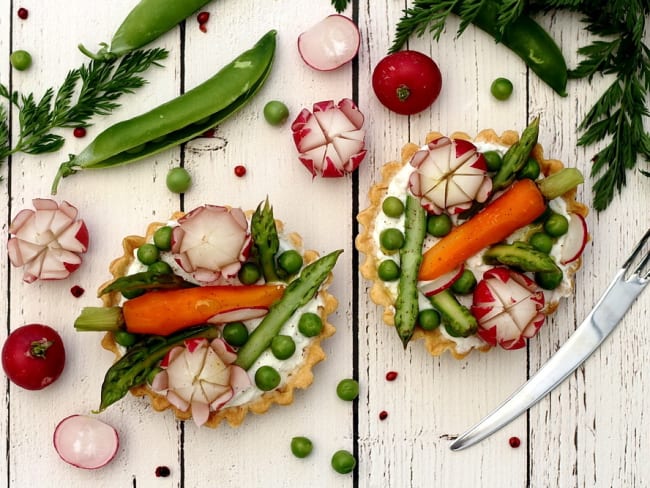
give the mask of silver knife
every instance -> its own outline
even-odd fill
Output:
[[[650,250],[639,256],[650,239],[650,228],[634,249],[587,317],[566,342],[536,373],[504,402],[486,417],[455,440],[450,446],[450,450],[457,451],[467,448],[483,440],[507,425],[538,402],[560,384],[580,366],[601,344],[616,327],[628,310],[650,281],[650,269],[643,271],[650,261]],[[630,273],[630,267],[640,258],[638,266]]]

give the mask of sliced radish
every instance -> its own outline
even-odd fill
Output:
[[[305,63],[314,69],[321,71],[328,71],[336,69],[351,61],[357,54],[360,43],[360,35],[358,27],[350,18],[339,14],[334,14],[325,18],[298,36],[298,48],[300,55]]]
[[[9,228],[12,237],[8,241],[7,248],[10,261],[15,267],[23,267],[24,274],[23,281],[31,283],[39,279],[48,280],[64,279],[79,267],[82,261],[80,255],[87,251],[89,239],[88,230],[83,220],[77,219],[77,209],[65,201],[60,204],[50,199],[32,199],[34,210],[28,209],[21,210],[14,218]]]
[[[450,287],[463,273],[464,269],[464,265],[462,263],[459,267],[433,280],[418,282],[418,287],[421,293],[422,293],[426,296],[432,296]]]
[[[365,132],[362,128],[364,121],[364,116],[353,101],[346,98],[335,105],[332,100],[314,103],[312,112],[305,108],[298,115],[291,127],[296,148],[300,154],[299,159],[313,176],[332,177],[340,177],[355,170],[360,164],[366,155],[365,142]]]
[[[560,260],[562,264],[568,264],[578,259],[582,254],[589,239],[588,229],[586,221],[583,216],[575,213],[570,213],[569,224],[568,230],[561,248],[561,253]]]
[[[251,307],[249,308],[241,308],[228,311],[217,314],[207,320],[208,323],[217,324],[222,324],[232,322],[236,322],[249,320],[262,317],[268,313],[268,308],[264,307]]]
[[[111,426],[95,418],[82,415],[72,415],[62,420],[56,427],[53,438],[54,447],[61,458],[66,462],[76,467],[84,469],[96,469],[104,466],[110,462],[115,456],[119,447],[119,437],[117,431]]]

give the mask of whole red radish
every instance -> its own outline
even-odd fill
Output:
[[[17,329],[9,335],[2,349],[2,366],[8,378],[17,385],[28,390],[39,390],[45,388],[59,378],[64,368],[65,362],[65,351],[62,339],[58,333],[49,326],[38,324],[28,324]]]
[[[417,51],[407,50],[390,54],[379,61],[373,72],[372,79],[373,90],[380,102],[390,110],[403,115],[411,115],[422,111],[429,107],[439,96],[442,86],[442,76],[437,64],[428,56]]]

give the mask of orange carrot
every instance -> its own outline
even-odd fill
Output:
[[[544,212],[546,205],[543,197],[535,183],[529,179],[523,179],[517,181],[506,191],[477,214],[459,226],[455,228],[424,253],[418,277],[419,280],[431,280],[453,270],[469,258],[488,246],[502,241],[516,230],[531,223]]]
[[[249,308],[268,308],[284,294],[285,285],[250,285],[248,286],[210,286],[168,290],[152,291],[124,302],[122,309],[127,331],[138,334],[168,335],[183,328],[204,323],[210,318],[217,314],[234,310]]]

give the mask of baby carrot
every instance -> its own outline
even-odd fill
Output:
[[[518,229],[531,223],[544,212],[546,206],[545,201],[537,186],[532,180],[523,179],[515,182],[511,187],[472,218],[454,229],[424,253],[418,276],[419,280],[432,280],[454,269],[466,260],[488,246],[500,242]]]
[[[213,316],[219,313],[245,308],[268,308],[283,295],[285,287],[281,285],[251,285],[247,286],[209,286],[170,290],[153,291],[127,301],[121,306],[127,331],[132,333],[143,334],[168,335],[183,328],[204,323]]]

